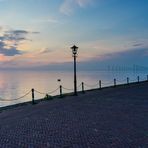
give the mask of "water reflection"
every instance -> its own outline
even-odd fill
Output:
[[[4,99],[14,99],[24,95],[25,94],[33,88],[41,92],[46,92],[44,93],[50,92],[58,88],[60,84],[61,85],[65,87],[63,88],[69,88],[63,90],[63,93],[70,92],[73,90],[73,72],[65,71],[64,72],[60,71],[1,71],[0,74],[0,97]],[[102,80],[103,86],[112,85],[113,85],[113,79],[116,78],[117,80],[117,84],[122,83],[126,83],[126,78],[129,77],[131,82],[131,80],[137,81],[136,80],[138,75],[141,77],[139,78],[143,80],[145,79],[146,81],[147,76],[147,72],[132,73],[134,72],[112,72],[106,71],[108,72],[100,71],[78,71],[77,75],[78,79],[78,85],[80,86],[81,82],[83,82],[88,85],[92,86],[96,84],[95,88],[96,87],[99,87],[99,80]],[[4,106],[12,104],[14,104],[31,100],[31,94],[20,100],[9,102],[0,101],[0,106]],[[44,94],[35,93],[35,99],[43,98]],[[59,90],[53,93],[51,95],[55,95],[59,94]],[[90,89],[90,87],[85,86],[85,89]],[[61,78],[61,82],[56,81]],[[79,87],[78,90],[81,90],[81,87]]]

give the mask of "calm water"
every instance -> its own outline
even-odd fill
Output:
[[[0,71],[0,100],[2,99],[7,100],[12,100],[22,96],[28,92],[33,88],[38,91],[42,93],[52,92],[52,91],[57,89],[61,84],[65,89],[63,89],[63,93],[70,92],[72,92],[73,88],[73,72],[65,71],[64,72],[60,71]],[[133,71],[127,72],[113,72],[105,71],[107,72],[99,71],[79,71],[77,74],[78,82],[78,86],[83,82],[86,84],[84,89],[97,88],[98,86],[98,81],[102,79],[102,86],[114,85],[113,84],[113,79],[116,78],[118,84],[125,83],[126,83],[126,78],[129,77],[131,82],[132,81],[137,81],[137,76],[139,75],[140,76],[140,80],[146,80],[147,78],[147,72],[131,72]],[[19,100],[15,101],[0,101],[0,106],[0,107],[18,103],[28,101],[32,100],[31,99],[31,93],[25,97]],[[45,95],[44,94],[40,94],[35,92],[35,99],[39,99],[44,97]],[[50,95],[55,95],[59,94],[59,90],[55,91]],[[57,79],[61,79],[61,82],[58,82]],[[78,87],[79,90],[81,90],[81,87]]]

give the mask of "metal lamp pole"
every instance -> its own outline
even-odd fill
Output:
[[[76,60],[78,47],[74,45],[75,46],[71,47],[73,56],[74,58],[74,95],[77,95],[77,81],[76,68]]]

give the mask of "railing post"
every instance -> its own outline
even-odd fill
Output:
[[[82,93],[84,93],[84,82],[82,82]]]
[[[127,77],[127,85],[129,85],[129,77]]]
[[[34,89],[32,88],[31,92],[32,90],[32,104],[35,104],[34,97]]]
[[[103,88],[102,87],[101,84],[101,80],[99,80],[99,89]]]
[[[62,85],[60,85],[60,97],[62,97]]]
[[[116,87],[116,79],[114,79],[114,87]]]
[[[140,80],[140,77],[139,76],[137,78],[139,84]]]

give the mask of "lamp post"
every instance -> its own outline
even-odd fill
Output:
[[[73,56],[74,58],[74,95],[77,95],[77,82],[76,69],[76,60],[78,47],[74,45],[74,46],[71,47]]]

